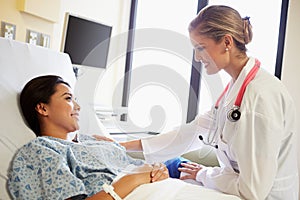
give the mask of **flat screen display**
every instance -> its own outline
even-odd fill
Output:
[[[63,52],[68,53],[70,57],[73,64],[101,68],[106,68],[107,60],[108,56],[110,39],[111,35],[112,27],[107,25],[90,20],[67,13],[66,18],[65,35],[63,45]]]

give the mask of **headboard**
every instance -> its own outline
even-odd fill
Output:
[[[41,47],[23,43],[3,38],[0,38],[0,109],[1,113],[0,118],[0,159],[0,199],[10,199],[6,188],[7,172],[12,158],[17,149],[35,137],[32,131],[26,126],[24,122],[18,106],[18,97],[19,93],[25,84],[34,77],[41,75],[52,74],[62,76],[74,89],[76,80],[75,76],[73,72],[72,64],[68,55],[60,52]]]

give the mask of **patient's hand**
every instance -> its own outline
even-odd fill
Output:
[[[183,166],[177,169],[181,172],[184,172],[188,175],[181,176],[180,179],[183,180],[188,179],[192,179],[196,180],[196,176],[199,170],[200,171],[203,167],[203,166],[199,164],[193,162],[190,162],[186,163],[181,163],[181,166]]]
[[[162,180],[169,178],[169,173],[167,167],[162,163],[156,163],[152,165],[148,164],[145,164],[141,166],[136,167],[132,169],[130,169],[130,173],[142,173],[149,172],[150,174],[151,182],[154,182]]]
[[[154,165],[153,163],[153,168],[151,172],[151,182],[154,182],[162,180],[169,178],[169,172],[166,166],[162,163],[155,163]]]

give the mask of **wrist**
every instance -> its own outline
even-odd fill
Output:
[[[202,183],[204,178],[205,178],[205,170],[206,172],[205,167],[204,167],[198,171],[196,175],[195,180],[200,183]]]
[[[140,172],[142,173],[137,173],[129,175],[130,177],[131,175],[131,179],[133,183],[135,186],[136,187],[137,187],[143,184],[151,183],[151,179],[150,172]]]
[[[108,194],[115,200],[122,200],[122,198],[114,191],[114,187],[111,185],[109,185],[105,183],[103,185],[103,190]]]

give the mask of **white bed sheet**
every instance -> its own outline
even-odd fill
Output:
[[[160,199],[167,200],[221,200],[240,200],[240,198],[236,196],[232,195],[225,194],[211,189],[208,189],[202,186],[196,185],[189,183],[176,179],[169,178],[165,180],[153,183],[145,184],[140,186],[131,192],[124,200],[156,200]]]

